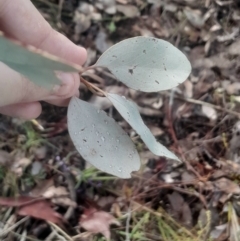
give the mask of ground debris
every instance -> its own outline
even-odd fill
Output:
[[[32,0],[54,28],[63,33],[76,43],[87,48],[89,57],[84,67],[93,65],[101,54],[114,44],[124,39],[140,35],[160,38],[170,42],[186,54],[192,65],[192,73],[186,81],[172,90],[159,93],[143,93],[127,88],[120,83],[105,69],[89,70],[83,75],[102,90],[118,94],[133,100],[137,105],[145,123],[149,126],[157,140],[177,154],[183,162],[177,164],[164,158],[155,156],[147,150],[136,134],[114,109],[109,101],[102,97],[93,95],[81,83],[80,92],[81,99],[88,101],[98,108],[103,109],[123,127],[134,141],[142,159],[142,169],[129,180],[120,180],[85,165],[83,158],[77,154],[67,132],[66,108],[55,107],[43,102],[43,114],[36,120],[26,121],[0,116],[0,184],[1,226],[8,222],[12,225],[18,222],[19,215],[32,217],[30,222],[19,225],[18,231],[27,233],[30,238],[42,240],[49,236],[49,241],[54,240],[55,230],[49,230],[48,221],[64,227],[65,237],[55,236],[58,240],[102,240],[97,233],[114,240],[162,240],[166,241],[193,240],[217,241],[224,240],[237,241],[236,233],[240,230],[239,218],[240,214],[239,194],[240,176],[239,114],[240,110],[240,43],[239,39],[240,9],[239,1],[197,0],[128,0],[64,1],[61,9],[62,1],[46,1]],[[68,185],[66,173],[73,174],[72,184]],[[89,199],[97,205],[86,205]],[[8,217],[9,213],[15,215],[14,219]],[[110,224],[117,224],[117,228],[111,228]],[[121,218],[121,223],[115,217]],[[85,237],[91,232],[91,237]],[[14,212],[7,207],[14,208]]]
[[[17,212],[18,215],[25,216],[30,216],[39,219],[43,219],[43,220],[52,222],[62,226],[63,222],[63,220],[62,216],[58,213],[51,207],[51,203],[49,201],[42,199],[27,197],[22,196],[22,197],[5,198],[1,197],[0,200],[0,204],[3,206],[14,207],[18,207]]]
[[[191,228],[192,226],[192,216],[191,211],[188,205],[184,200],[180,194],[176,192],[172,192],[174,193],[168,195],[168,199],[169,199],[171,205],[171,209],[170,211],[176,220],[178,220],[186,226],[186,227]]]
[[[86,209],[80,219],[80,226],[87,230],[94,233],[102,233],[104,237],[108,240],[110,239],[110,232],[109,227],[111,224],[120,225],[119,221],[110,214],[106,212],[102,211],[99,211],[93,208],[88,208],[90,209]]]

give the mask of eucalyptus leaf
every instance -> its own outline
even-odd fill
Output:
[[[166,41],[151,37],[145,37],[141,36],[139,37],[129,38],[114,45],[102,54],[95,65],[101,67],[107,67],[115,77],[129,87],[133,89],[145,92],[155,92],[170,89],[178,85],[187,79],[191,71],[191,66],[188,60],[184,54],[170,43]]]
[[[0,61],[8,66],[26,77],[33,82],[38,85],[47,88],[51,88],[57,84],[61,84],[54,71],[71,72],[79,72],[81,69],[81,67],[64,61],[43,51],[39,50],[33,48],[28,46],[24,47],[2,36],[0,31]]]
[[[122,178],[131,178],[131,172],[139,170],[140,166],[140,159],[135,146],[130,138],[124,130],[116,123],[114,119],[108,116],[104,111],[95,109],[94,106],[73,96],[68,107],[68,127],[70,136],[76,148],[83,158],[99,169],[103,171]]]
[[[137,105],[131,101],[126,99],[124,96],[120,96],[116,94],[109,93],[108,92],[107,97],[122,116],[138,134],[149,149],[153,154],[160,156],[162,156],[179,161],[180,161],[178,157],[157,141],[149,129],[144,123],[139,113]]]

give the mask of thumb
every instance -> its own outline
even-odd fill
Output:
[[[48,101],[60,99],[66,99],[74,95],[79,88],[80,82],[79,75],[76,73],[58,73],[58,77],[62,84],[54,86],[51,90],[46,89],[42,87],[35,85],[34,83],[15,71],[10,68],[6,65],[0,62],[0,71],[1,75],[0,80],[0,107],[2,106],[11,105],[17,103],[21,103],[32,102],[42,100]]]

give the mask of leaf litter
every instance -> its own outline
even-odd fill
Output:
[[[116,224],[114,225],[120,226],[120,222],[109,213],[108,213],[104,211],[99,211],[93,208],[91,208],[86,210],[85,210],[79,221],[80,224],[84,229],[93,233],[101,233],[108,241],[110,238],[110,233],[109,226],[112,224]]]
[[[30,225],[22,224],[13,231],[44,239],[52,233],[46,226],[40,229],[41,236],[35,229],[40,219],[58,224],[73,240],[81,240],[86,230],[95,234],[88,239],[100,238],[95,233],[101,233],[107,238],[111,236],[113,240],[124,240],[130,236],[132,240],[139,240],[139,234],[143,240],[238,240],[236,234],[239,229],[240,206],[238,201],[240,168],[239,125],[239,62],[240,48],[239,35],[240,7],[238,1],[132,1],[128,0],[85,2],[64,1],[60,22],[53,13],[58,11],[59,7],[56,1],[46,1],[33,0],[34,4],[38,7],[51,25],[66,34],[77,43],[89,49],[92,57],[85,66],[93,64],[105,49],[122,40],[139,35],[160,38],[168,41],[185,53],[193,66],[193,70],[187,81],[172,90],[159,93],[143,93],[128,89],[117,81],[105,70],[92,70],[87,78],[95,82],[104,89],[110,88],[112,93],[119,93],[136,102],[144,122],[153,132],[158,141],[174,151],[185,162],[177,164],[149,152],[136,134],[129,127],[111,105],[99,97],[95,98],[85,89],[81,87],[81,98],[95,104],[117,120],[132,138],[140,154],[143,166],[140,172],[134,174],[133,179],[121,180],[91,168],[85,169],[85,162],[72,145],[66,131],[66,109],[54,107],[44,103],[44,111],[39,120],[45,131],[40,131],[34,124],[26,125],[26,123],[17,124],[15,120],[0,115],[0,147],[3,152],[0,156],[1,161],[0,176],[1,185],[0,192],[2,205],[0,215],[1,221],[10,222],[13,211],[7,207],[14,207],[16,214],[33,217]],[[36,162],[40,162],[43,170],[32,176],[31,171]],[[28,194],[27,200],[42,199],[35,202],[24,204],[14,196],[24,197]],[[73,210],[67,225],[62,218],[69,210]],[[109,195],[113,197],[102,207],[100,200]],[[119,217],[121,222],[117,228],[109,228],[110,224],[120,222],[114,217]],[[57,198],[65,198],[66,202],[53,202]],[[93,78],[95,73],[100,76],[101,82]],[[40,148],[46,148],[43,154],[35,151]],[[48,212],[36,213],[38,209],[44,209]],[[65,173],[70,173],[72,178],[67,177]],[[92,201],[90,206],[86,197]],[[78,231],[70,229],[77,226]]]

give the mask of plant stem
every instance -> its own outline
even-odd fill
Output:
[[[107,93],[100,89],[98,87],[84,79],[85,78],[81,77],[80,78],[83,84],[85,84],[86,87],[93,93],[101,97],[107,96]]]

